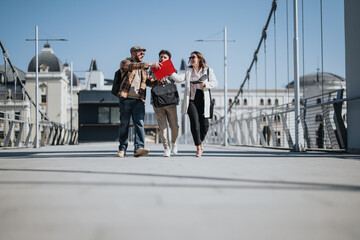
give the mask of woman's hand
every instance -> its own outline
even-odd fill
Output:
[[[198,83],[199,86],[204,87],[206,86],[205,82],[200,82],[202,83]]]

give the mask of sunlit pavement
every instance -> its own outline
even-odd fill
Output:
[[[168,158],[163,157],[162,145],[146,145],[151,151],[148,156],[137,158],[132,156],[133,146],[129,147],[126,158],[116,158],[117,143],[93,143],[74,146],[55,146],[51,147],[5,150],[0,150],[0,239],[32,239],[36,240],[71,239],[182,239],[222,239],[277,239],[325,239],[329,240],[360,239],[360,155],[310,152],[306,153],[291,153],[287,151],[232,146],[224,147],[213,145],[205,145],[205,151],[202,158],[195,158],[195,146],[179,145],[179,154]]]

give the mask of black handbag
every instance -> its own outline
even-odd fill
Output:
[[[211,96],[211,92],[209,88],[210,103],[210,114],[209,118],[212,119],[213,117],[214,103]]]
[[[156,86],[151,89],[151,94],[153,102],[154,107],[158,108],[170,105],[177,105],[179,102],[179,96],[176,85],[173,83],[169,83],[165,84]]]
[[[209,88],[208,92],[209,90],[210,104],[210,115],[209,117],[210,119],[213,118],[214,103],[211,96],[211,92]],[[203,78],[205,79],[200,82],[202,82],[207,79],[209,79],[209,67],[207,70],[207,76],[206,78]],[[206,76],[206,75],[203,75],[199,80],[200,80],[205,76]]]

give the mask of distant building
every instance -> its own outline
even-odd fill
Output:
[[[63,64],[56,56],[47,42],[38,57],[39,99],[39,107],[41,112],[50,120],[59,124],[70,128],[70,122],[71,118],[70,114],[71,102],[70,92],[71,76],[69,65],[67,63]],[[15,114],[15,119],[19,119],[27,121],[35,122],[35,107],[33,107],[20,86],[14,82],[14,78],[8,66],[0,68],[1,81],[0,90],[0,116],[11,114]],[[17,69],[20,79],[24,82],[27,92],[35,103],[35,82],[36,60],[34,55],[29,64],[27,73]],[[80,84],[79,80],[75,74],[73,74],[73,92],[72,103],[73,113],[72,117],[73,123],[73,128],[77,129],[78,117],[78,93],[80,89]],[[0,143],[7,132],[6,126],[0,126]],[[15,127],[14,136],[11,136],[12,142],[16,140],[17,131]],[[43,118],[39,122],[46,122]],[[28,133],[28,129],[24,129],[24,132]],[[16,96],[15,93],[15,85],[16,85]],[[20,137],[25,138],[24,134]],[[34,127],[31,131],[35,131]],[[30,142],[34,141],[31,138]]]
[[[239,119],[242,114],[252,112],[263,109],[267,109],[270,111],[271,109],[284,104],[290,103],[289,108],[294,101],[294,82],[290,82],[286,87],[286,89],[257,89],[244,89],[244,91],[233,106],[231,111],[228,115],[230,119]],[[324,101],[334,100],[327,96],[324,100],[320,95],[324,92],[325,93],[346,88],[346,83],[344,78],[331,73],[325,73],[316,72],[300,77],[300,95],[301,99],[308,98],[312,98],[307,101],[301,100],[302,107],[307,104],[308,105],[318,104]],[[321,107],[318,107],[311,110],[311,115],[307,114],[306,119],[307,125],[312,127],[313,132],[309,132],[309,138],[314,139],[312,145],[319,147],[322,143],[322,139],[324,135],[323,116],[323,111]],[[212,121],[219,120],[224,114],[224,94],[223,89],[217,89],[211,90],[212,100],[214,103],[214,115]],[[276,132],[278,145],[284,145],[285,137],[280,116],[276,115],[272,117],[272,124]],[[228,89],[228,106],[231,104],[238,92],[238,89]],[[260,125],[263,132],[267,134],[269,123],[267,118],[262,118]],[[346,109],[344,109],[343,117],[346,121]],[[273,139],[268,138],[270,145],[273,145]],[[288,119],[291,125],[294,119]]]
[[[71,117],[70,114],[70,81],[71,79],[69,66],[66,62],[63,66],[61,60],[57,58],[49,44],[47,42],[38,57],[39,59],[39,99],[40,111],[44,113],[50,120],[63,125],[69,125]],[[35,96],[35,57],[33,57],[29,64],[27,73],[26,74],[26,88],[33,100]],[[78,128],[77,124],[77,116],[78,94],[80,84],[76,75],[74,73],[73,80],[73,123],[75,128]],[[32,109],[32,116],[35,116],[35,109]]]
[[[2,65],[0,68],[0,118],[7,118],[20,120],[21,119],[30,119],[30,102],[25,100],[25,95],[21,88],[20,84],[15,84],[15,77],[10,67]],[[0,119],[0,145],[2,147],[5,136],[8,132],[10,126],[8,122]],[[10,137],[12,143],[18,140],[19,135],[21,126],[16,122]],[[18,73],[20,80],[25,84],[25,72],[15,67]]]

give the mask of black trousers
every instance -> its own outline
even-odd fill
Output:
[[[204,141],[206,135],[208,131],[209,125],[209,119],[204,117],[204,93],[202,90],[198,89],[197,88],[195,98],[194,100],[190,100],[188,108],[188,115],[190,120],[191,130],[191,131],[195,145],[198,146],[200,145],[202,141]]]

